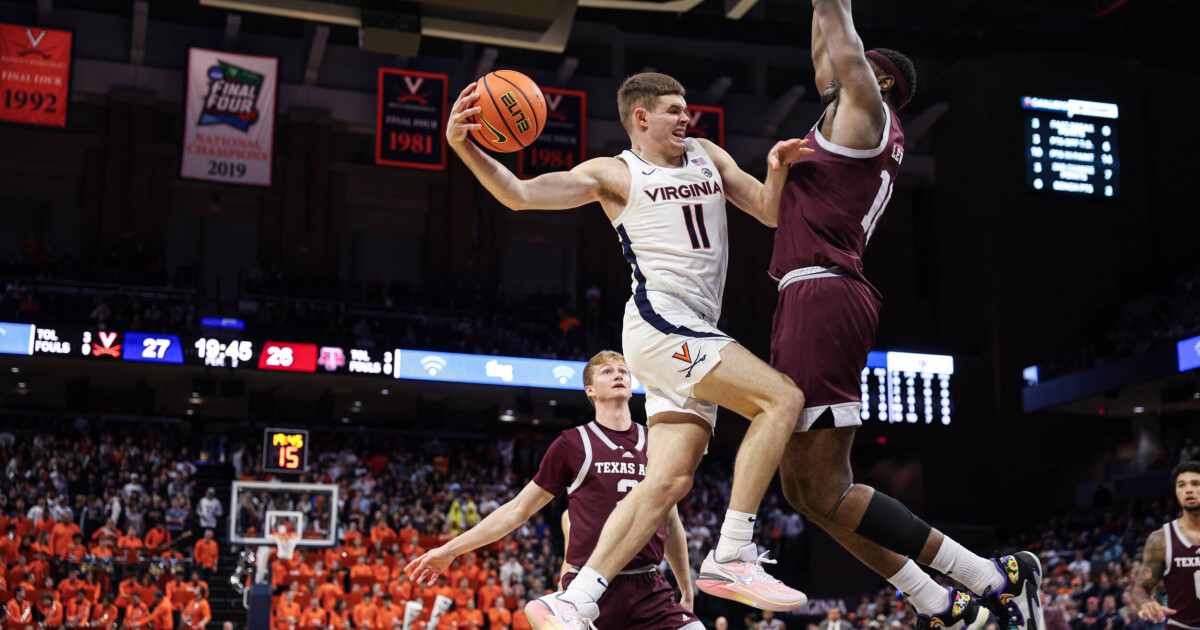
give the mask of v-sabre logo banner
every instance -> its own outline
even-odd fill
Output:
[[[68,103],[70,98],[70,77],[73,34],[67,31],[0,23],[0,121],[60,128],[66,127]]]
[[[187,77],[187,89],[181,177],[206,181],[261,186],[272,186],[273,143],[278,81],[278,58],[235,54],[190,47]]]

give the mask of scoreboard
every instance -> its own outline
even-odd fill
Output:
[[[0,322],[0,354],[74,357],[95,363],[144,362],[244,371],[253,370],[325,374],[546,389],[581,390],[585,362],[492,355],[477,355],[399,348],[355,348],[303,342],[249,339],[233,333],[217,338],[124,331],[53,328],[32,324]],[[872,351],[860,378],[861,407],[857,410],[863,421],[950,426],[953,406],[950,383],[955,370],[954,357],[943,355]],[[307,435],[281,429],[267,435],[264,444],[264,469],[294,471],[304,464]],[[1180,370],[1200,367],[1200,337],[1180,346]],[[645,394],[645,386],[635,378],[631,382],[633,394]],[[1185,368],[1185,349],[1189,358]]]
[[[1071,99],[1063,100],[1025,96],[1021,103],[1025,112],[1024,127],[1027,190],[1083,198],[1114,199],[1121,196],[1121,182],[1118,127],[1119,109],[1116,104]]]

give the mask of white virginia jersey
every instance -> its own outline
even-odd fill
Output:
[[[643,317],[650,321],[657,316],[645,295],[645,291],[660,291],[676,295],[691,305],[707,320],[715,324],[720,315],[728,261],[728,232],[724,188],[721,176],[711,158],[694,138],[686,138],[684,164],[681,168],[665,168],[651,164],[629,149],[617,156],[630,167],[631,181],[627,204],[613,224],[621,241],[625,257],[632,267],[633,298]]]

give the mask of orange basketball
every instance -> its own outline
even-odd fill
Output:
[[[523,74],[509,70],[498,70],[488,74],[478,81],[476,91],[481,97],[474,104],[482,109],[472,122],[478,122],[484,125],[482,129],[471,130],[471,134],[480,145],[493,151],[505,153],[518,151],[530,145],[541,133],[546,123],[546,107],[544,97],[535,82]]]

